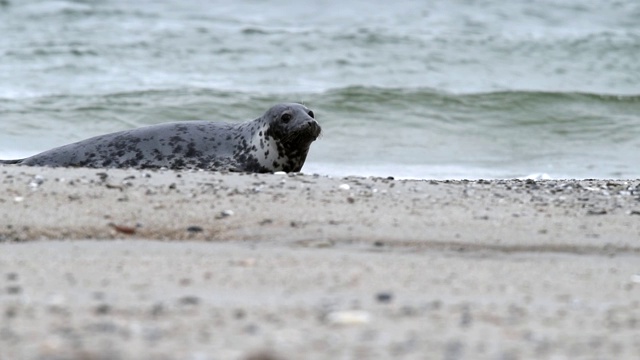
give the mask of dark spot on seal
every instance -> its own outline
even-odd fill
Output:
[[[180,169],[184,168],[185,164],[185,163],[183,159],[177,159],[173,161],[173,168]]]
[[[196,145],[194,142],[190,142],[187,148],[187,153],[186,151],[185,156],[190,158],[195,157],[200,155],[200,152],[196,150]]]

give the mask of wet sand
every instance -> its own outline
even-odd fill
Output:
[[[416,181],[379,178],[339,178],[294,174],[229,174],[197,172],[31,168],[4,165],[0,175],[0,359],[336,359],[402,358],[407,359],[556,359],[639,358],[640,349],[640,180],[584,181]]]

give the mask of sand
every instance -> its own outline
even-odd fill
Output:
[[[67,169],[3,166],[0,175],[0,359],[520,359],[640,359],[640,180],[474,181],[427,181],[289,174],[244,174],[197,172]]]

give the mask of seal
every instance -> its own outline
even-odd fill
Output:
[[[264,173],[280,171],[289,172],[299,172],[305,162],[311,143],[317,139],[321,132],[321,127],[315,119],[314,113],[305,106],[295,103],[282,103],[272,107],[263,115],[255,120],[242,123],[232,123],[205,121],[190,121],[166,123],[139,128],[98,136],[49,150],[24,159],[14,160],[0,160],[0,163],[32,166],[149,169],[165,167],[171,169],[198,169]]]

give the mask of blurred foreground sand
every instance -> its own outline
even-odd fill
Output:
[[[640,181],[405,181],[376,178],[331,178],[310,175],[234,174],[194,172],[28,168],[5,165],[0,172],[0,359],[338,359],[405,358],[480,359],[640,358]]]

